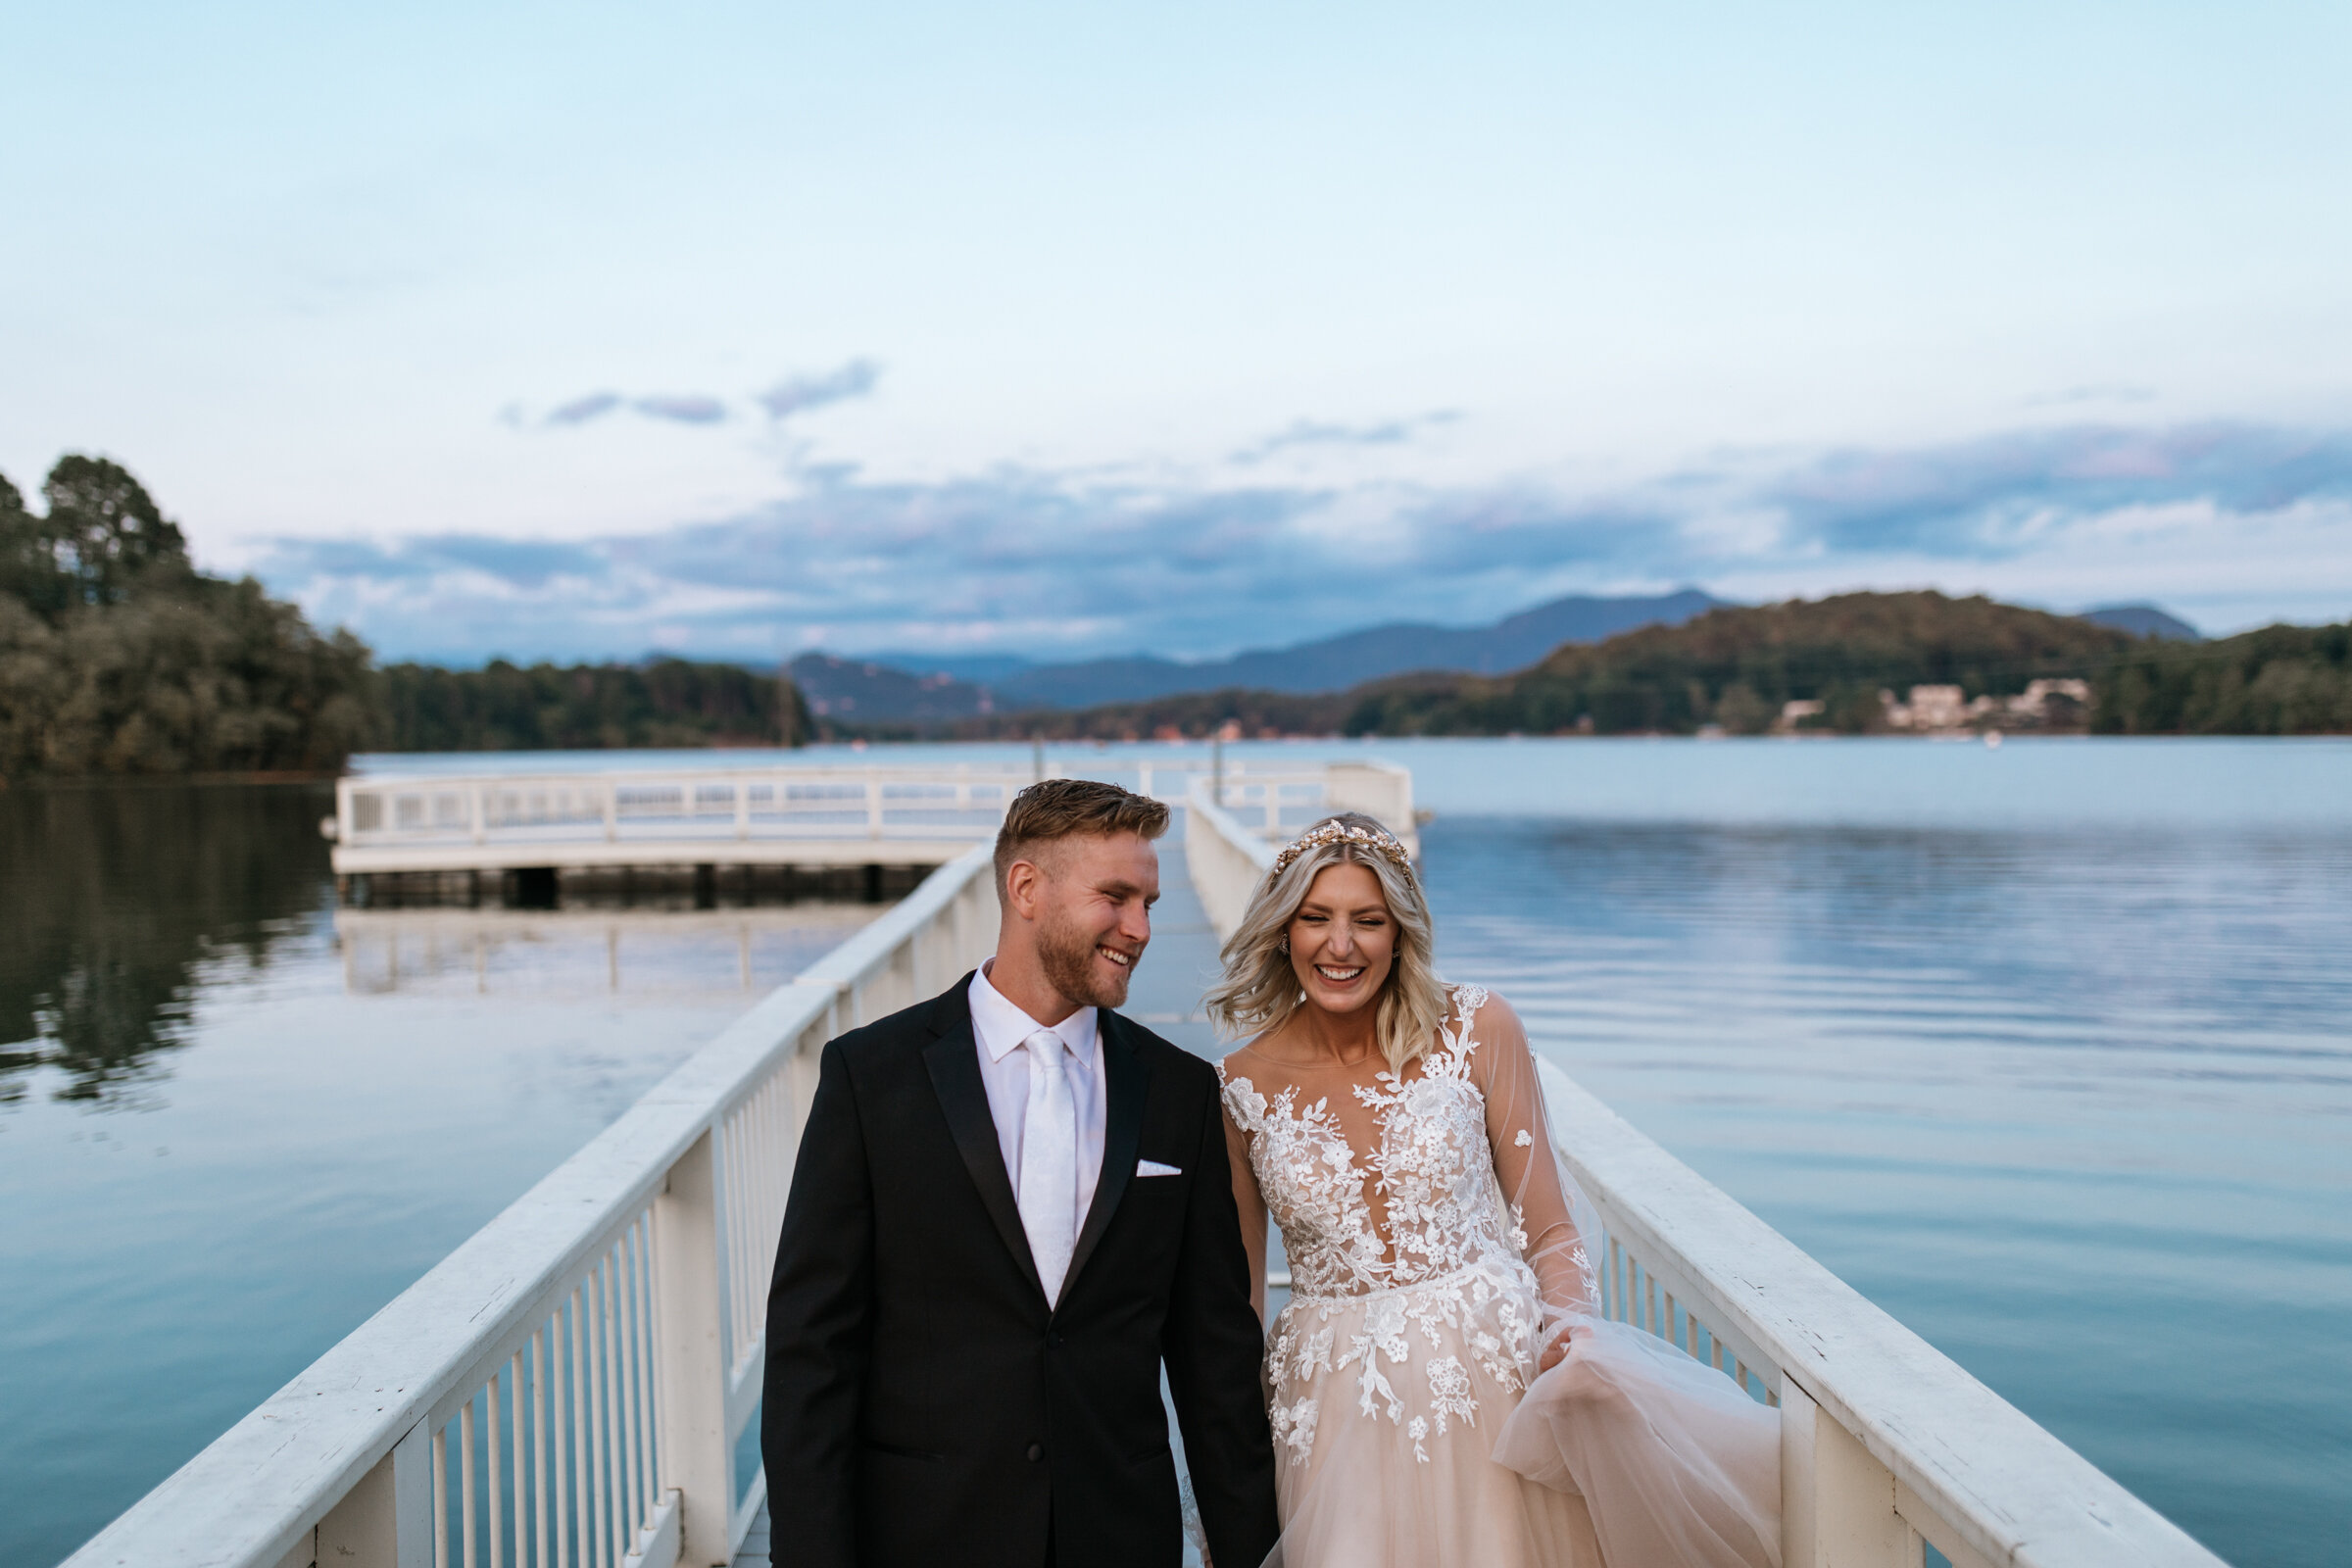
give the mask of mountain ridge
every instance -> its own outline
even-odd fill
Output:
[[[972,677],[991,666],[1002,670],[1014,656],[968,656],[928,662],[906,655],[851,659],[814,652],[799,656],[785,666],[817,714],[853,722],[901,721],[928,722],[1015,711],[1079,710],[1108,703],[1139,702],[1237,687],[1296,694],[1338,692],[1375,679],[1426,670],[1494,676],[1536,663],[1563,645],[1595,642],[1647,625],[1676,625],[1727,604],[1694,587],[1655,596],[1565,596],[1476,627],[1395,621],[1285,647],[1247,650],[1220,660],[1186,662],[1144,654],[1054,663],[1031,663],[991,680]]]

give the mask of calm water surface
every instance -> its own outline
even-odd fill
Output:
[[[1229,747],[1245,766],[1375,754],[1414,768],[1447,972],[1503,989],[1555,1058],[1631,1119],[2236,1564],[2301,1568],[2352,1559],[2352,1418],[2330,1367],[2352,1301],[2352,745],[2254,743],[1392,743]],[[0,1267],[11,1302],[0,1332],[0,1561],[52,1561],[349,1329],[626,1105],[662,1069],[741,1008],[747,950],[755,987],[774,983],[839,937],[817,911],[763,911],[757,931],[703,913],[670,921],[376,910],[337,931],[311,794],[286,790],[0,795]],[[1138,754],[1058,754],[1077,771]],[[524,766],[609,766],[611,758],[536,759]],[[1026,747],[952,754],[1025,762]]]
[[[363,1320],[627,1107],[665,1069],[872,914],[864,905],[690,912],[371,910],[337,917],[318,820],[332,799],[297,788],[131,788],[0,793],[0,1564],[53,1564]]]

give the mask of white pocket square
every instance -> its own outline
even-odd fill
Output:
[[[1180,1167],[1147,1159],[1139,1159],[1135,1173],[1137,1177],[1176,1176],[1182,1174]]]

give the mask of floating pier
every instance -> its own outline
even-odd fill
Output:
[[[691,867],[706,878],[722,868],[937,866],[993,838],[1011,797],[1042,774],[1031,768],[906,765],[858,768],[781,766],[758,770],[637,770],[547,775],[383,775],[340,780],[334,816],[320,825],[333,844],[331,866],[341,880],[390,874],[495,873],[515,879],[526,899],[544,895],[564,870]],[[1207,778],[1212,796],[1270,837],[1331,809],[1366,809],[1414,842],[1410,775],[1379,763],[1342,763],[1279,770],[1146,763],[1102,773],[1141,792],[1181,805],[1195,778]]]

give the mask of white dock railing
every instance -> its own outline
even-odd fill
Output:
[[[650,860],[937,861],[963,846],[991,839],[1011,796],[1034,779],[1029,769],[954,765],[855,768],[778,767],[760,770],[632,771],[545,775],[368,776],[338,783],[333,857],[337,873],[505,867],[551,862],[580,865],[644,863]]]
[[[659,1568],[728,1563],[764,1498],[757,1462],[742,1463],[763,1377],[763,1300],[798,1134],[824,1039],[939,991],[992,948],[997,911],[987,846],[974,847],[688,1060],[589,1145],[85,1545],[69,1568]],[[1928,1543],[1960,1568],[2212,1568],[2220,1560],[1557,1072],[1545,1068],[1546,1094],[1562,1157],[1598,1208],[1605,1309],[1728,1369],[1782,1413],[1786,1568],[1918,1568]],[[1273,856],[1265,837],[1208,800],[1198,785],[1187,834],[1187,865],[1213,922],[1228,931]]]
[[[764,1497],[757,1462],[737,1464],[761,1394],[765,1292],[800,1127],[825,1039],[940,991],[994,947],[998,912],[988,846],[971,849],[677,1068],[599,1137],[71,1557],[72,1568],[660,1568],[729,1563]]]
[[[327,828],[336,874],[498,870],[539,865],[628,866],[670,862],[743,864],[937,864],[993,836],[1012,796],[1040,775],[1034,767],[908,764],[854,768],[784,766],[754,770],[643,770],[539,775],[368,775],[338,782],[336,813]],[[1410,774],[1385,764],[1345,761],[1306,767],[1226,767],[1188,760],[1098,768],[1086,758],[1075,768],[1182,805],[1192,780],[1207,775],[1221,781],[1224,804],[1272,834],[1294,830],[1327,810],[1365,809],[1409,835],[1413,820]],[[1044,770],[1051,776],[1073,771],[1070,760],[1057,759]]]
[[[1586,1240],[1599,1264],[1605,1315],[1654,1333],[1734,1375],[1751,1394],[1781,1409],[1785,1568],[1922,1568],[1925,1543],[1961,1568],[2221,1568],[2212,1553],[1545,1062],[1541,1064],[1553,1135],[1564,1162],[1598,1209],[1606,1234]],[[1220,937],[1231,932],[1274,857],[1263,837],[1196,789],[1186,838],[1188,871]]]

